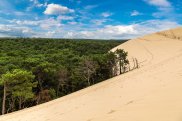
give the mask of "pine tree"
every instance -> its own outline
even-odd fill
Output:
[[[122,49],[117,49],[116,51],[118,62],[119,60],[119,70],[120,74],[124,73],[126,71],[126,67],[129,63],[129,60],[127,58],[128,53],[126,52]]]
[[[35,82],[33,82],[34,77],[31,72],[29,72],[24,70],[18,69],[16,69],[11,72],[7,72],[6,74],[3,74],[0,80],[1,84],[2,85],[4,86],[3,95],[2,113],[3,114],[5,114],[6,110],[5,108],[6,104],[6,100],[7,94],[11,94],[17,101],[18,99],[19,105],[19,109],[23,108],[22,107],[22,103],[26,102],[25,101],[34,97],[34,93],[32,92],[32,88],[35,87],[36,87],[37,83]]]
[[[33,80],[35,76],[30,72],[18,69],[17,69],[12,72],[12,79],[11,84],[12,82],[14,86],[11,88],[12,94],[13,97],[18,100],[19,104],[19,109],[22,109],[22,104],[28,100],[33,98],[34,97],[34,93],[32,92],[32,88],[37,86],[37,82],[33,82]]]

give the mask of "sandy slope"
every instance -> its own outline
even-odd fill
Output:
[[[75,93],[53,101],[31,108],[27,109],[0,117],[0,121],[182,121],[182,28],[178,28],[173,30],[167,31],[149,35],[136,39],[127,42],[113,49],[120,48],[124,49],[129,52],[130,58],[135,57],[139,60],[140,64],[140,68],[117,77],[108,80],[104,82],[80,91]]]

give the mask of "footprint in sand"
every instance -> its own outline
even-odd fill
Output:
[[[133,99],[132,101],[130,101],[124,105],[128,105],[134,103]]]
[[[111,114],[117,111],[113,110],[110,110],[112,111],[108,112],[108,114]]]

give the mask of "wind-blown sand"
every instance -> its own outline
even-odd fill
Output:
[[[140,68],[119,76],[113,78],[101,83],[53,101],[34,107],[2,116],[0,117],[0,121],[182,121],[182,28],[178,28],[172,30],[149,35],[136,39],[127,42],[113,49],[113,51],[119,48],[126,50],[129,54],[129,58],[137,58],[140,64]]]

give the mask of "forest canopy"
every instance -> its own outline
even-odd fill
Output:
[[[119,41],[113,40],[105,41],[107,40],[80,40],[58,39],[51,39],[31,38],[1,38],[0,41],[0,93],[0,99],[2,114],[11,112],[43,103],[62,96],[66,95],[84,88],[107,79],[112,77],[116,75],[116,72],[113,72],[113,68],[116,64],[116,55],[108,50],[116,46],[126,42],[126,40]],[[125,60],[127,63],[129,61]],[[127,53],[124,55],[127,56]]]

